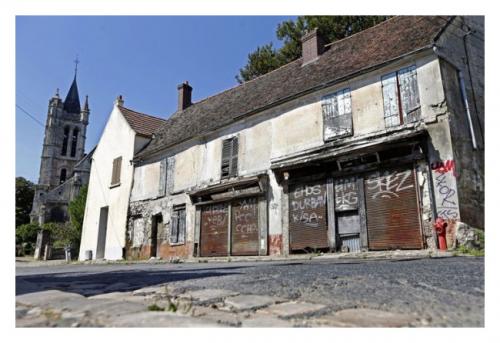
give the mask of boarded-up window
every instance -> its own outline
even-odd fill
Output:
[[[321,102],[322,106],[324,129],[324,138],[325,140],[353,135],[351,102],[350,89],[346,88],[323,97]]]
[[[115,186],[120,184],[120,178],[121,170],[122,158],[121,156],[117,158],[116,157],[113,161],[112,176],[111,182],[111,186]]]
[[[420,120],[420,104],[417,80],[416,69],[414,65],[386,75],[382,77],[382,82],[384,109],[384,118],[386,127],[397,126],[403,123],[410,123]]]
[[[221,178],[226,178],[236,176],[238,173],[238,137],[232,137],[232,138],[224,140],[222,146],[222,153],[221,174]]]
[[[172,244],[177,244],[185,242],[186,220],[186,211],[184,206],[174,208],[172,215],[171,223],[170,242]]]

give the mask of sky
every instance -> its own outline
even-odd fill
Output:
[[[123,95],[126,107],[145,113],[166,118],[177,109],[177,85],[187,80],[193,88],[193,102],[197,101],[237,85],[235,77],[246,63],[248,54],[258,46],[271,42],[276,47],[282,46],[275,34],[278,23],[294,17],[255,16],[97,16],[17,16],[16,22],[16,176],[22,176],[36,183],[38,179],[48,102],[58,87],[64,100],[74,76],[75,60],[78,55],[77,81],[82,107],[85,95],[89,96],[90,117],[87,131],[86,152],[90,151],[98,142],[117,96]]]

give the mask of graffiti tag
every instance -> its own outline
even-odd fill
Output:
[[[372,179],[368,179],[366,182],[368,189],[372,191],[376,191],[372,194],[372,199],[383,198],[399,198],[399,192],[409,189],[414,188],[413,182],[406,182],[409,178],[412,172],[410,169],[406,171],[397,173],[397,172],[390,173],[386,172],[382,176]]]

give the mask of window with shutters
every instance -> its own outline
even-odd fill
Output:
[[[119,157],[114,159],[113,161],[112,172],[111,187],[115,187],[120,185],[120,178],[122,161],[122,157],[121,156]]]
[[[229,139],[223,140],[222,147],[222,153],[221,174],[221,178],[227,178],[237,176],[238,172],[238,137],[233,137]]]
[[[174,207],[171,220],[170,244],[182,244],[185,242],[186,220],[186,212],[185,205],[181,205],[183,206]]]
[[[411,66],[389,74],[382,76],[382,82],[384,113],[385,126],[390,127],[417,121],[420,119],[421,111],[416,70],[416,66]]]
[[[350,89],[346,88],[323,97],[321,100],[324,128],[324,140],[326,140],[353,135],[352,116]]]

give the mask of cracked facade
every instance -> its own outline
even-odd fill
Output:
[[[346,39],[318,48],[321,40],[315,31],[303,40],[304,57],[256,79],[198,102],[191,103],[191,86],[186,83],[179,86],[179,110],[155,130],[150,142],[130,155],[129,186],[125,191],[127,204],[117,198],[100,207],[94,205],[96,213],[106,206],[110,211],[118,200],[121,205],[114,221],[112,235],[105,233],[102,257],[109,259],[158,257],[170,259],[198,256],[267,255],[285,255],[310,251],[343,251],[438,248],[433,225],[438,217],[448,222],[447,235],[448,247],[454,247],[457,222],[484,229],[484,17],[397,17]],[[82,260],[85,250],[96,250],[102,226],[96,216],[92,227],[83,232],[89,237],[79,253]],[[98,167],[111,171],[111,160]],[[118,237],[116,244],[109,245],[113,235]]]

